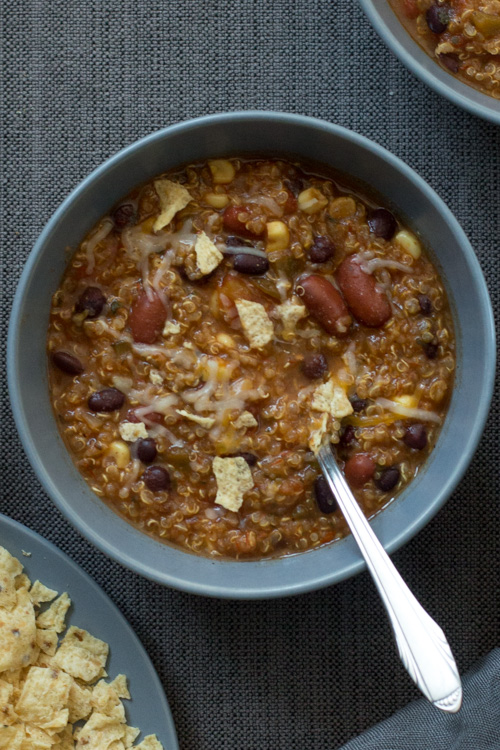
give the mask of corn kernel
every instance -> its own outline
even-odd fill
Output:
[[[298,208],[307,214],[315,214],[324,208],[328,203],[328,199],[317,188],[311,187],[301,192],[298,197]]]
[[[128,464],[130,460],[130,451],[126,443],[120,440],[111,442],[107,451],[107,455],[113,458],[115,462],[119,469],[125,468]]]
[[[417,260],[421,254],[421,245],[415,236],[408,231],[402,230],[396,234],[395,241],[401,248],[415,259]]]
[[[230,161],[222,159],[216,159],[208,162],[211,171],[214,184],[228,184],[235,178],[235,171],[234,167]]]
[[[233,338],[229,335],[225,333],[219,333],[216,338],[218,343],[222,346],[227,349],[231,349],[235,347],[235,342]]]
[[[290,236],[288,227],[283,221],[274,221],[266,223],[267,235],[266,252],[272,252],[285,249],[289,246]]]
[[[400,396],[394,397],[394,401],[400,404],[405,407],[412,408],[417,408],[419,401],[418,397],[414,395],[404,395]]]
[[[226,207],[229,202],[229,198],[226,194],[222,193],[212,193],[206,193],[204,197],[205,202],[211,206],[216,209],[221,209]]]
[[[147,218],[141,223],[141,229],[143,233],[150,234],[153,232],[153,227],[156,221],[157,217],[153,216],[151,216]]]
[[[352,216],[356,213],[356,203],[352,197],[340,197],[330,202],[328,212],[331,217],[337,219],[343,219]]]

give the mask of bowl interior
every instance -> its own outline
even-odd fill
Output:
[[[436,92],[448,99],[458,106],[473,114],[500,125],[500,101],[493,98],[468,85],[444,69],[421,47],[412,38],[398,18],[387,0],[359,0],[362,7],[377,32],[404,65],[410,69],[413,73]]]
[[[436,447],[427,464],[406,491],[372,521],[376,533],[390,552],[408,540],[434,515],[461,478],[473,454],[483,428],[491,397],[494,368],[494,333],[491,306],[480,268],[468,241],[446,206],[414,172],[379,146],[340,127],[298,116],[256,112],[214,116],[184,123],[159,132],[122,151],[89,176],[60,207],[42,233],[26,265],[14,302],[9,335],[8,366],[10,394],[15,418],[27,455],[44,487],[66,517],[96,546],[123,564],[152,579],[188,591],[215,596],[246,598],[282,596],[322,587],[359,572],[364,565],[352,537],[314,551],[283,558],[251,562],[218,561],[192,555],[149,538],[124,521],[95,496],[78,473],[58,433],[49,398],[45,346],[51,296],[57,288],[71,250],[76,248],[85,234],[110,207],[137,184],[181,163],[219,156],[249,152],[288,155],[323,163],[371,186],[410,219],[413,226],[436,252],[455,314],[458,369],[449,413]]]

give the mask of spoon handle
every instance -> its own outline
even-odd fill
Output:
[[[462,702],[462,687],[457,667],[449,645],[442,630],[417,601],[404,582],[365,518],[332,454],[329,445],[320,448],[318,459],[323,472],[366,562],[386,609],[395,635],[400,657],[410,676],[428,700],[443,711],[454,713],[458,711]]]

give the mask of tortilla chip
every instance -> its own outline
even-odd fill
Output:
[[[14,686],[0,678],[0,725],[9,726],[17,722],[18,718],[14,710],[13,702],[14,698]]]
[[[88,718],[92,710],[92,689],[80,685],[77,681],[73,680],[70,688],[68,701],[69,717],[69,722],[74,723],[79,720]]]
[[[163,750],[162,744],[157,740],[157,736],[152,734],[145,737],[143,741],[139,745],[135,746],[137,750]]]
[[[58,731],[64,728],[68,721],[68,713],[67,704],[72,680],[70,676],[61,671],[40,667],[31,667],[28,674],[15,707],[16,712],[22,720],[43,729]]]
[[[328,419],[328,414],[323,413],[320,418],[316,417],[311,420],[311,429],[309,439],[309,448],[316,454],[322,446],[327,431]]]
[[[204,275],[211,273],[220,263],[223,259],[223,255],[213,242],[203,230],[197,237],[195,244],[195,251],[198,269]]]
[[[327,382],[322,384],[316,388],[313,394],[312,409],[329,414],[335,419],[341,419],[349,414],[353,413],[353,408],[343,388],[335,382],[331,377]]]
[[[73,677],[80,679],[85,682],[92,682],[102,676],[110,647],[105,642],[94,637],[84,630],[71,626],[68,631],[54,657],[54,663]]]
[[[16,603],[16,585],[15,581],[16,577],[22,573],[23,567],[19,561],[15,558],[4,548],[0,546],[0,607],[13,608]]]
[[[157,232],[169,224],[177,212],[183,209],[190,203],[192,199],[190,194],[186,188],[179,184],[166,179],[155,180],[154,185],[160,201],[161,211],[153,226],[154,231]]]
[[[75,734],[77,740],[76,745],[76,750],[109,750],[110,745],[114,742],[122,740],[125,736],[125,725],[115,721],[114,719],[98,712],[94,712],[82,728],[77,730]]]
[[[39,614],[36,621],[39,628],[44,629],[54,629],[57,633],[61,633],[66,628],[65,621],[66,614],[71,604],[71,601],[67,593],[63,593],[45,611]]]
[[[25,573],[21,573],[20,575],[16,576],[15,581],[15,586],[16,590],[24,589],[29,590],[31,587],[31,582],[29,578]]]
[[[12,726],[10,727],[0,727],[0,750],[21,750],[22,744],[25,737],[24,726]]]
[[[116,691],[112,685],[102,680],[93,688],[91,702],[95,711],[112,718],[121,723],[125,723],[125,718],[124,707]]]
[[[243,502],[245,492],[251,489],[254,485],[253,478],[249,467],[245,459],[241,457],[230,457],[226,458],[216,457],[213,461],[212,467],[217,481],[217,493],[215,502],[231,511],[237,512],[240,508]]]
[[[27,589],[21,589],[15,593],[16,598],[15,607],[10,611],[6,609],[0,610],[0,672],[16,669],[29,665],[35,661],[38,655],[38,650],[36,644],[36,635],[35,614]]]
[[[294,332],[298,321],[307,316],[307,311],[305,307],[302,303],[291,300],[287,300],[287,301],[277,306],[276,310],[282,320],[284,332],[290,334]]]
[[[25,732],[26,736],[21,745],[21,750],[51,750],[54,744],[52,736],[48,733],[37,727],[29,725],[25,725]]]
[[[128,688],[127,682],[127,678],[125,674],[119,674],[110,684],[114,689],[119,697],[119,698],[124,699],[130,699],[131,697]]]
[[[30,590],[30,597],[34,605],[36,606],[42,603],[49,602],[53,600],[57,595],[58,592],[45,586],[40,581],[36,580],[33,584]]]
[[[140,729],[133,727],[126,726],[125,730],[125,734],[124,743],[126,748],[131,748],[135,740],[140,733]]]
[[[58,633],[54,630],[47,630],[37,629],[36,634],[36,642],[41,651],[48,656],[53,656],[55,655],[58,643]]]
[[[69,723],[66,728],[60,732],[58,736],[59,738],[58,742],[53,746],[53,750],[74,750],[73,729]]]
[[[274,335],[274,330],[273,325],[267,314],[265,308],[262,304],[245,300],[241,300],[235,302],[245,336],[249,342],[251,348],[261,348],[271,341]]]
[[[251,412],[247,411],[243,411],[237,418],[233,423],[234,427],[237,429],[249,428],[254,427],[258,425],[257,421]]]

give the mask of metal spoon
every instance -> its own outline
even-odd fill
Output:
[[[357,543],[379,592],[390,619],[401,659],[412,679],[429,701],[443,711],[454,713],[459,710],[462,702],[462,688],[457,666],[444,633],[418,602],[402,579],[364,516],[335,460],[329,445],[323,445],[317,455],[321,468]]]

